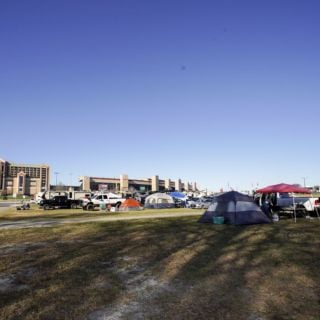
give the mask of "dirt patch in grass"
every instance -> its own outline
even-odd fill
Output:
[[[117,274],[121,281],[125,294],[111,305],[102,309],[96,310],[88,315],[88,319],[92,320],[107,319],[145,319],[145,315],[148,314],[149,316],[157,314],[160,312],[151,302],[164,292],[173,290],[168,283],[162,282],[151,274],[147,264],[137,264],[137,261],[127,256],[125,256],[118,259],[118,264],[111,265],[110,267],[116,275]]]
[[[14,230],[4,230],[0,235],[0,319],[7,319],[179,319],[239,319],[260,320],[293,319],[318,319],[320,312],[320,283],[319,279],[320,261],[320,223],[300,220],[295,224],[290,221],[282,221],[276,224],[241,227],[198,224],[196,216],[146,221],[129,221],[109,223],[95,223],[49,228]]]

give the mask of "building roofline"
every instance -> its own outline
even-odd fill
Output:
[[[91,179],[95,179],[108,180],[120,181],[121,180],[120,176],[119,178],[102,177],[90,176],[81,176],[78,178],[82,178],[87,177]],[[128,178],[129,181],[144,182],[150,183],[152,180],[151,178],[139,179],[132,178]],[[166,183],[166,179],[159,179],[159,183]],[[175,184],[176,180],[174,180],[170,179],[170,184],[174,185]],[[181,181],[181,184],[185,184],[185,182]]]
[[[113,178],[103,177],[99,177],[87,176],[91,179],[95,179],[110,180],[120,180],[120,178]],[[83,177],[88,177],[86,176],[80,176]]]
[[[30,164],[16,163],[10,162],[8,163],[12,166],[28,167],[51,167],[47,164]]]

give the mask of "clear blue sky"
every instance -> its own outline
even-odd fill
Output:
[[[0,157],[9,161],[25,163],[48,163],[54,171],[60,172],[59,181],[70,183],[71,174],[74,184],[78,175],[116,177],[125,172],[131,177],[150,177],[158,173],[159,177],[196,181],[203,187],[212,190],[226,189],[228,185],[240,190],[282,182],[303,184],[304,176],[308,185],[320,184],[319,156],[320,116],[319,104],[320,98],[320,2],[316,0],[215,1],[195,0],[131,0],[89,1],[47,0],[29,1],[1,0],[0,5],[0,150]]]

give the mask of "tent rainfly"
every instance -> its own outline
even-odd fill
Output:
[[[139,201],[135,200],[136,199],[128,198],[130,199],[126,199],[121,205],[120,204],[119,211],[132,211],[139,210],[141,209],[141,205]]]
[[[174,191],[176,192],[170,192],[169,195],[174,198],[179,199],[184,201],[187,200],[187,196],[183,193],[179,192]]]

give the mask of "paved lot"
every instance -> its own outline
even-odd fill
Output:
[[[11,202],[3,201],[5,202],[0,201],[0,209],[6,208],[11,206],[16,205],[22,202]]]
[[[41,220],[37,219],[37,220],[32,219],[17,221],[4,221],[0,223],[0,230],[7,229],[35,228],[40,227],[52,227],[66,224],[77,223],[100,222],[132,220],[139,219],[148,219],[177,217],[194,216],[199,216],[203,214],[203,212],[198,212],[183,212],[168,214],[150,214],[133,216],[125,217],[120,217],[114,216],[110,217],[106,216],[102,217],[78,218],[64,219],[54,219],[50,218]]]

